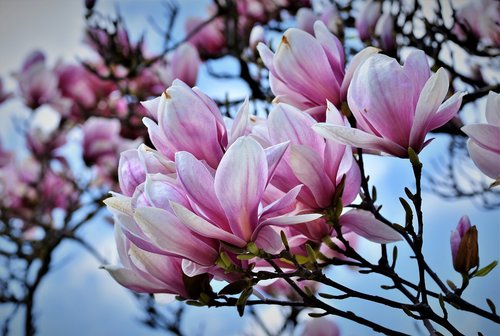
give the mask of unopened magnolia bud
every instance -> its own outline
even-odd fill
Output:
[[[467,216],[463,216],[460,220],[457,226],[457,229],[452,232],[450,241],[453,260],[453,265],[456,271],[466,275],[471,270],[479,265],[479,259],[477,237],[477,230],[475,226],[470,226],[470,222]]]

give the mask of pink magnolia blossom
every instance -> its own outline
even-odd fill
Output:
[[[367,48],[354,57],[346,74],[344,70],[344,53],[342,45],[338,39],[328,31],[323,22],[317,20],[314,25],[315,36],[295,28],[288,29],[284,34],[281,42],[275,54],[264,44],[259,44],[258,49],[263,62],[269,70],[269,78],[271,89],[276,96],[275,101],[290,104],[314,116],[316,120],[324,121],[327,100],[338,105],[345,99],[348,84],[357,65],[365,58],[377,50],[373,48]]]
[[[112,165],[117,155],[117,147],[120,140],[120,124],[118,119],[110,119],[98,117],[91,117],[82,125],[83,137],[83,155],[85,162],[89,165],[96,164]]]
[[[315,120],[308,114],[286,104],[278,104],[271,112],[269,116],[269,134],[271,143],[278,143],[284,141],[290,141],[290,148],[285,154],[283,161],[278,165],[272,184],[283,192],[289,192],[298,185],[303,185],[297,197],[298,203],[297,207],[301,213],[321,212],[333,206],[332,201],[338,186],[344,175],[346,179],[342,199],[344,205],[350,204],[358,194],[361,182],[359,169],[352,156],[351,148],[334,141],[324,139],[312,130]],[[378,242],[388,242],[400,239],[399,235],[393,230],[374,218],[371,213],[361,210],[351,210],[340,217],[340,222],[346,233],[352,231],[370,240]],[[314,221],[291,227],[290,230],[299,232],[310,239],[320,242],[327,235],[335,234],[331,226],[327,224],[325,218],[320,218]],[[329,109],[326,117],[328,122],[332,124],[343,124],[343,117],[336,111]]]
[[[487,124],[473,124],[462,127],[462,131],[468,135],[469,139],[467,143],[468,150],[471,158],[477,167],[486,175],[496,180],[494,184],[499,183],[500,177],[500,149],[498,145],[500,140],[500,94],[490,91],[487,98],[486,111],[486,118]]]
[[[500,43],[500,26],[498,22],[498,18],[500,14],[500,3],[495,0],[484,0],[480,1],[471,1],[457,10],[456,13],[456,21],[452,31],[457,35],[459,39],[465,41],[469,33],[477,39],[498,46]]]
[[[220,112],[215,102],[197,88],[192,89],[180,80],[175,80],[172,85],[160,97],[142,103],[159,122],[155,123],[152,119],[145,118],[144,122],[148,129],[150,138],[156,149],[168,159],[173,161],[177,151],[189,151],[198,158],[206,161],[211,167],[216,168],[223,155],[223,150],[228,144],[226,128]]]
[[[381,152],[400,157],[406,157],[409,146],[418,153],[431,141],[425,141],[426,134],[448,122],[457,112],[460,107],[463,94],[458,92],[442,103],[448,92],[449,82],[446,72],[441,67],[432,77],[425,55],[422,51],[413,51],[408,56],[403,66],[399,65],[395,59],[379,54],[372,55],[358,67],[352,79],[348,93],[348,104],[357,122],[358,129],[325,123],[320,123],[314,126],[315,130],[323,136],[357,147],[369,150]]]
[[[355,22],[355,26],[359,34],[360,40],[369,40],[372,36],[377,22],[382,13],[382,2],[374,0],[368,0],[363,3],[356,18]]]
[[[312,35],[314,35],[314,25],[315,21],[319,20],[323,22],[330,32],[338,36],[344,33],[341,28],[342,24],[342,21],[339,15],[337,8],[335,4],[332,3],[325,6],[322,11],[322,15],[318,15],[310,8],[306,8],[304,7],[299,9],[296,14],[297,28],[303,30]]]
[[[117,222],[115,226],[115,238],[121,265],[107,265],[102,268],[108,271],[115,280],[123,286],[138,292],[155,293],[165,293],[177,295],[187,298],[191,297],[190,296],[183,280],[184,276],[182,269],[182,258],[154,253],[148,251],[140,248],[129,240],[127,236],[124,232],[119,220],[114,215]]]
[[[199,55],[198,51],[189,43],[185,43],[176,48],[172,54],[168,65],[168,69],[170,73],[170,79],[167,86],[171,85],[175,79],[180,79],[189,86],[194,86],[196,83],[199,69],[202,62]]]
[[[186,152],[180,152],[176,154],[177,174],[189,198],[194,204],[195,213],[183,207],[172,203],[173,210],[185,225],[195,232],[206,237],[221,240],[232,245],[243,247],[249,242],[256,242],[259,247],[266,248],[273,250],[282,246],[279,237],[273,230],[265,228],[270,225],[280,226],[308,222],[319,218],[321,214],[289,215],[294,209],[296,197],[300,190],[300,186],[294,188],[272,203],[265,207],[261,208],[262,199],[266,188],[286,148],[286,144],[280,144],[265,151],[256,141],[249,137],[241,137],[229,147],[213,176],[210,170],[200,161],[196,160],[194,156]]]
[[[52,103],[60,97],[60,94],[58,90],[58,79],[55,73],[47,67],[45,56],[41,51],[35,51],[27,57],[22,67],[21,71],[16,74],[16,77],[19,82],[20,93],[29,107],[34,109],[41,105],[48,103]]]
[[[195,46],[198,50],[203,59],[212,56],[220,54],[224,49],[226,45],[226,40],[223,31],[223,22],[221,18],[216,18],[210,23],[206,25],[189,38],[188,42]],[[186,33],[190,34],[202,24],[204,23],[204,19],[196,17],[191,17],[186,20]]]
[[[175,172],[175,163],[166,159],[156,151],[142,144],[138,149],[130,149],[125,151],[120,154],[118,169],[118,177],[120,188],[123,194],[127,196],[132,196],[138,186],[146,181],[146,174],[156,174],[160,173],[165,175],[174,174]]]

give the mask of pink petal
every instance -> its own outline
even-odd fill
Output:
[[[338,102],[338,95],[331,88],[339,87],[327,57],[320,43],[311,35],[299,29],[289,28],[284,34],[273,61],[276,72],[282,80],[316,104],[320,105],[325,103],[326,98],[335,102]],[[314,87],[306,84],[310,82],[315,83]]]
[[[417,94],[413,97],[415,105],[418,102],[419,96],[427,81],[431,76],[431,72],[427,61],[427,57],[423,51],[419,50],[414,50],[409,53],[405,60],[403,67],[408,76],[413,82],[415,86],[415,90],[414,93]]]
[[[291,211],[295,208],[296,204],[296,199],[303,185],[298,185],[292,189],[283,196],[267,206],[263,210],[260,216],[261,220],[266,218],[279,216]]]
[[[205,237],[211,238],[223,241],[238,247],[243,247],[246,245],[246,241],[228,232],[223,230],[211,223],[205,220],[194,213],[187,209],[183,206],[179,204],[171,202],[171,206],[174,212],[181,222],[193,231]]]
[[[266,185],[268,181],[268,166],[265,153],[263,149],[256,141],[249,137],[241,137],[233,143],[222,159],[217,170],[215,177],[215,192],[226,214],[233,233],[248,242],[257,223],[257,211]]]
[[[437,72],[430,77],[422,89],[415,111],[415,115],[410,135],[410,146],[414,148],[418,152],[425,139],[426,133],[430,130],[429,125],[433,115],[435,114],[443,101],[448,91],[449,83],[448,75],[446,73],[444,69],[440,68]]]
[[[177,175],[189,197],[206,216],[219,225],[223,229],[229,231],[229,225],[226,218],[225,213],[217,197],[214,185],[214,178],[207,168],[190,153],[186,152],[177,152],[176,158]]]
[[[500,149],[499,145],[500,137],[500,128],[492,125],[486,124],[471,124],[471,125],[462,126],[461,130],[466,134],[476,143],[485,149],[489,150],[490,152],[500,154]]]
[[[151,277],[146,279],[137,273],[130,269],[124,268],[119,266],[111,265],[106,265],[102,267],[113,277],[113,279],[123,286],[137,292],[158,293],[164,291],[165,285],[158,280]]]
[[[238,111],[232,124],[231,129],[229,134],[228,145],[229,147],[238,138],[245,135],[249,122],[249,101],[247,96],[244,102],[240,107]]]
[[[327,208],[330,204],[334,189],[332,182],[326,174],[324,168],[323,158],[316,152],[304,146],[295,145],[291,148],[290,163],[295,176],[312,192],[317,203],[320,208]]]
[[[479,145],[470,138],[467,143],[468,150],[471,158],[477,167],[486,175],[494,179],[498,179],[500,176],[500,155],[498,152],[494,152]]]
[[[340,218],[340,224],[344,227],[369,240],[376,243],[388,243],[398,241],[402,239],[398,232],[387,225],[376,219],[374,215],[370,212],[363,210],[354,209],[344,214]]]
[[[289,141],[293,144],[298,145],[305,145],[316,151],[321,153],[323,151],[325,143],[323,139],[310,128],[317,122],[312,117],[305,113],[290,105],[284,104],[277,104],[269,114],[268,123],[271,140],[275,143]]]
[[[357,148],[361,148],[369,150],[384,152],[399,157],[407,157],[407,149],[387,139],[378,137],[357,129],[323,123],[318,123],[312,127],[316,132],[326,138],[344,143]]]
[[[486,119],[488,123],[495,126],[500,127],[500,94],[492,91],[490,91],[487,98],[486,109]]]
[[[160,248],[164,250],[189,259],[202,265],[212,265],[219,255],[215,249],[193,235],[190,230],[179,221],[179,219],[172,214],[162,209],[145,207],[136,209],[134,218],[148,238]]]
[[[433,130],[443,125],[452,119],[457,113],[460,108],[464,94],[463,92],[456,92],[453,96],[448,99],[443,103],[440,106],[435,114],[431,116],[428,127],[428,131]]]
[[[277,253],[284,248],[283,243],[280,236],[273,228],[269,226],[265,226],[260,230],[258,235],[254,241],[257,246],[263,250],[268,253]]]
[[[341,87],[341,101],[345,101],[347,98],[347,94],[348,88],[350,84],[355,71],[367,58],[374,54],[379,52],[380,49],[372,47],[366,47],[355,55],[350,62],[344,77]]]

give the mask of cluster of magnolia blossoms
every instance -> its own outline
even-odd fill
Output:
[[[286,236],[290,250],[296,255],[307,255],[306,243],[331,255],[322,245],[323,239],[335,239],[339,230],[354,237],[361,236],[377,243],[387,243],[401,239],[399,234],[390,227],[377,220],[371,212],[358,209],[341,212],[342,207],[352,204],[359,192],[361,180],[359,168],[353,157],[353,146],[406,158],[410,146],[416,153],[424,148],[426,133],[444,124],[455,115],[460,105],[462,95],[458,93],[443,103],[448,90],[448,81],[443,69],[431,75],[425,55],[418,51],[412,52],[402,67],[394,60],[367,48],[355,57],[346,74],[342,46],[320,21],[314,24],[316,37],[297,29],[286,31],[275,55],[261,43],[259,49],[265,64],[269,66],[271,87],[278,98],[267,119],[249,117],[248,101],[242,105],[233,120],[224,120],[215,102],[199,90],[176,80],[160,97],[144,103],[151,117],[143,119],[155,149],[144,146],[122,153],[118,173],[122,193],[114,195],[105,201],[114,216],[117,242],[121,265],[105,267],[119,283],[136,291],[175,294],[184,297],[196,297],[200,293],[192,291],[194,281],[207,281],[214,278],[231,282],[240,278],[246,269],[268,265],[258,258],[239,258],[238,254],[258,249],[274,254],[283,249],[282,233]],[[358,128],[352,128],[337,108],[342,102],[345,96]]]

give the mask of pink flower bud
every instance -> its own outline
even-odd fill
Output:
[[[477,238],[477,230],[475,226],[471,226],[469,218],[465,215],[460,220],[456,229],[452,231],[450,238],[450,243],[454,268],[459,272],[465,274],[479,265],[478,247]]]

